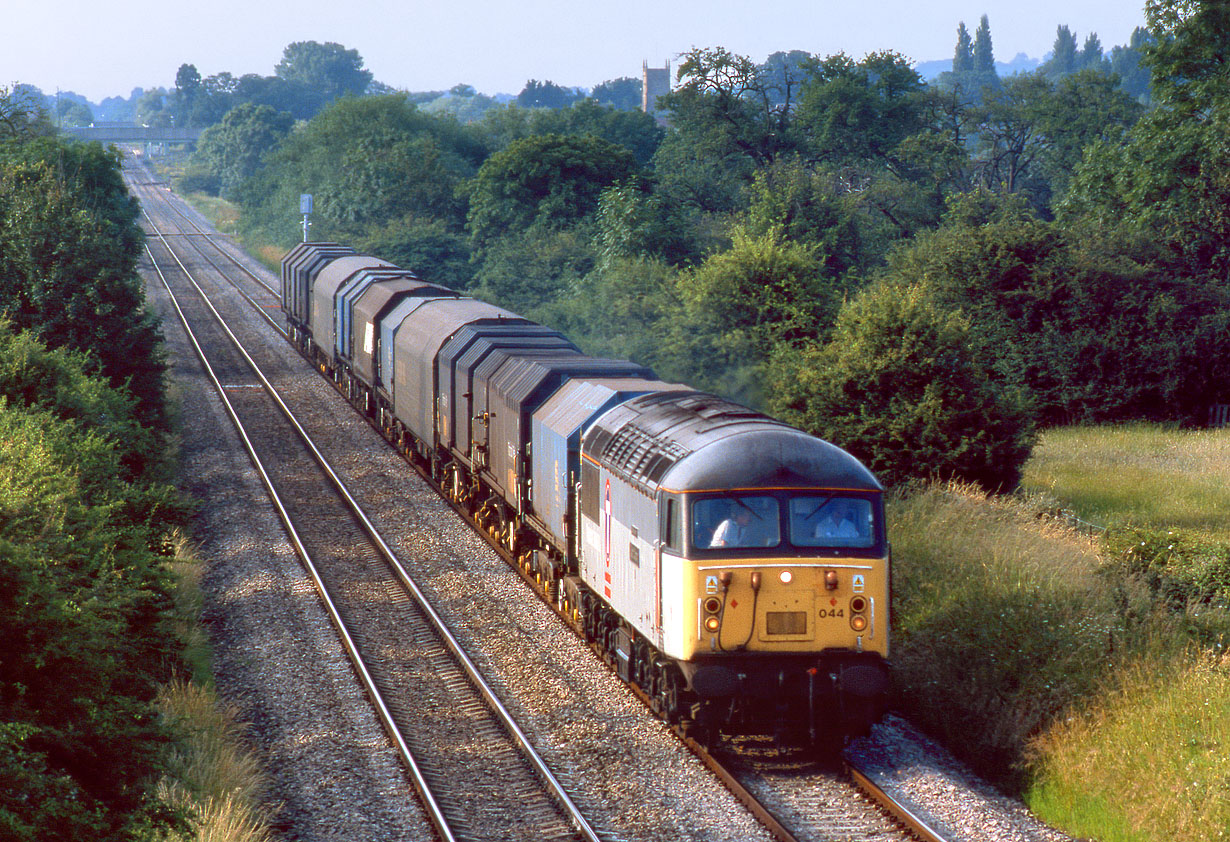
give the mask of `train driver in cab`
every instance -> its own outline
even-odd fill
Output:
[[[736,505],[732,514],[722,521],[715,530],[710,544],[711,548],[751,546],[751,531],[749,527],[751,516],[751,512],[745,505]]]
[[[831,538],[854,539],[860,537],[854,513],[844,500],[839,498],[830,501],[825,508],[826,512],[816,526],[814,535],[816,539]]]

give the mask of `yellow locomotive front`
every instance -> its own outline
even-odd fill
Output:
[[[690,649],[682,644],[679,656],[690,658],[710,653],[745,652],[797,652],[839,648],[888,656],[887,626],[888,576],[881,499],[864,492],[789,489],[771,492],[761,489],[692,497],[688,502],[692,525],[688,551],[696,566],[689,584],[694,593],[683,595],[683,602],[696,604],[697,634]]]
[[[843,723],[841,731],[858,731],[879,715],[887,685],[885,662],[889,654],[889,565],[881,495],[877,490],[759,488],[681,495],[689,526],[681,556],[672,566],[678,579],[678,631],[667,645],[671,655],[683,661],[698,702],[697,719],[717,718],[728,731],[739,725],[756,730],[767,721],[792,722],[816,731],[815,717]]]
[[[805,731],[815,738],[862,730],[880,715],[888,689],[890,566],[881,486],[858,460],[833,445],[721,399],[695,394],[645,396],[605,415],[585,437],[582,481],[580,573],[612,611],[605,622],[628,673],[645,686],[667,715],[691,722],[704,731]]]

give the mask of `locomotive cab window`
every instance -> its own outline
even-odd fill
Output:
[[[692,503],[692,544],[699,549],[722,549],[774,547],[780,544],[779,501],[771,496],[732,495],[700,498]]]
[[[682,549],[681,508],[679,499],[672,497],[667,497],[663,511],[663,522],[661,531],[664,541],[664,547],[677,552]]]
[[[601,496],[599,488],[600,484],[600,475],[597,467],[588,462],[583,462],[581,466],[581,491],[580,498],[581,514],[590,520],[596,522],[600,522]]]
[[[823,495],[793,496],[789,502],[789,526],[791,543],[798,547],[838,547],[869,548],[874,545],[876,538],[872,501],[858,497],[827,494]]]

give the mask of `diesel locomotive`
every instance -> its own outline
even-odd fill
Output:
[[[657,378],[651,370],[631,362],[586,356],[561,333],[337,243],[298,244],[281,261],[282,302],[291,341],[451,499],[462,506],[624,679],[640,689],[660,715],[704,740],[725,733],[767,733],[819,742],[863,730],[881,714],[888,688],[890,563],[881,485],[857,459],[839,448],[744,406]]]

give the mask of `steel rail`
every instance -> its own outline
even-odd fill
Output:
[[[309,553],[230,399],[208,360],[176,296],[147,245],[146,253],[166,290],[198,358],[219,396],[294,546],[315,586],[345,651],[397,752],[407,769],[432,824],[446,842],[456,842],[451,828],[413,754],[393,719],[392,715],[364,662]]]
[[[163,236],[155,232],[188,279],[199,291],[204,302],[262,384],[347,505],[403,585],[412,595],[452,654],[519,747],[526,758],[563,808],[580,834],[593,842],[599,842],[600,837],[547,766],[446,624],[373,524],[337,473],[232,331]]]
[[[865,792],[895,819],[900,822],[923,842],[948,842],[947,838],[939,831],[930,826],[927,822],[904,803],[894,798],[860,769],[847,761],[846,768],[856,786]]]
[[[198,231],[197,235],[204,238],[224,257],[258,284],[271,292],[277,294],[278,290],[267,283],[241,263],[214,240],[214,235],[200,226],[197,222],[184,212],[176,202],[166,201],[169,209]],[[148,172],[149,168],[147,163],[142,162],[142,167]],[[176,236],[193,236],[188,234],[180,234]],[[206,260],[210,259],[202,253]],[[211,265],[217,266],[210,261]]]

